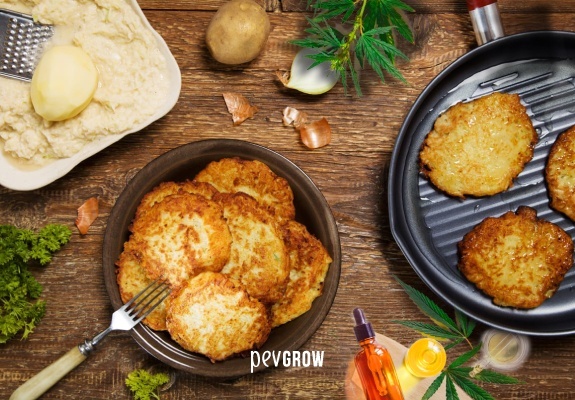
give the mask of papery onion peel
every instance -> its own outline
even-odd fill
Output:
[[[282,122],[286,126],[292,125],[299,133],[303,144],[310,149],[314,149],[326,146],[331,142],[331,128],[326,118],[325,117],[320,120],[308,123],[307,121],[308,117],[307,113],[299,111],[292,107],[286,107],[283,112]]]
[[[224,92],[223,95],[228,111],[228,112],[232,114],[232,119],[235,126],[239,125],[249,118],[253,118],[253,117],[258,110],[257,106],[252,106],[248,100],[241,94],[232,92]]]
[[[301,139],[304,144],[309,148],[314,149],[322,147],[328,145],[331,141],[331,128],[326,118],[322,118],[321,120],[315,121],[311,123],[303,125],[299,130]]]
[[[97,217],[99,212],[98,197],[91,197],[82,204],[78,209],[78,216],[75,222],[75,224],[82,235],[85,235],[90,227]]]

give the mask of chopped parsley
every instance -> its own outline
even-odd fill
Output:
[[[21,339],[25,339],[29,336],[45,314],[45,302],[39,299],[43,289],[41,285],[28,270],[29,263],[35,262],[43,266],[47,265],[52,259],[52,254],[68,242],[71,236],[71,230],[64,225],[48,224],[37,233],[30,230],[17,228],[11,225],[0,225],[0,344],[6,342],[21,332]]]

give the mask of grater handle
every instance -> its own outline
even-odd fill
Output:
[[[503,26],[501,21],[497,3],[497,0],[467,0],[467,5],[476,39],[478,45],[482,45],[486,43],[505,36]]]

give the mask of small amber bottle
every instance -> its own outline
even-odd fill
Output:
[[[444,348],[437,340],[430,338],[421,338],[411,345],[406,354],[404,359],[404,363],[409,373],[418,378],[425,378],[434,376],[440,373],[446,364],[446,353]]]
[[[364,313],[361,309],[357,308],[353,312],[356,324],[354,331],[357,339],[361,347],[361,349],[355,357],[355,365],[363,387],[366,400],[402,400],[404,399],[393,361],[387,349],[376,341],[374,332],[370,323],[366,321]]]

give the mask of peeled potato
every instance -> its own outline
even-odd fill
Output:
[[[232,0],[220,7],[210,22],[206,32],[206,44],[213,58],[224,64],[241,64],[251,61],[257,57],[263,49],[267,41],[270,31],[270,22],[265,10],[253,0]]]
[[[98,83],[98,72],[89,56],[81,48],[70,45],[52,47],[44,53],[33,74],[31,85],[31,100],[36,113],[49,121],[61,121],[78,115],[90,102],[96,90]]]

